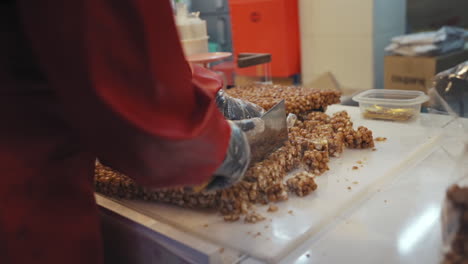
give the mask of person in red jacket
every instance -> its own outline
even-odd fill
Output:
[[[0,263],[103,263],[103,258],[98,215],[93,188],[94,163],[97,157],[104,163],[132,177],[139,183],[150,187],[191,186],[209,182],[208,188],[221,188],[229,186],[241,178],[249,161],[249,148],[244,134],[231,122],[227,122],[216,106],[216,95],[222,84],[217,75],[205,69],[195,66],[192,72],[184,57],[173,20],[172,10],[168,0],[45,0],[41,1],[5,0],[0,5],[0,145]]]

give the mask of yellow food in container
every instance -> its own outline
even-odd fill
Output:
[[[419,116],[421,109],[421,105],[430,98],[422,92],[418,91],[391,90],[385,89],[371,89],[363,92],[354,97],[353,100],[359,102],[361,112],[364,118],[397,121],[407,121]]]

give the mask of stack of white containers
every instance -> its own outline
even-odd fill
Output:
[[[187,10],[187,6],[184,4],[176,4],[176,23],[184,51],[186,56],[189,56],[195,54],[204,53],[208,52],[208,41],[207,28],[206,21],[202,20],[198,17],[198,13],[193,13],[189,14]]]
[[[383,87],[383,59],[385,54],[384,49],[392,37],[403,34],[405,30],[406,12],[406,0],[299,0],[300,6],[299,10],[300,14],[302,75],[303,83],[306,85],[322,74],[330,71],[343,89],[348,89],[352,91]]]

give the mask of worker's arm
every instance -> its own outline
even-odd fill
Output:
[[[221,82],[217,75],[196,66],[192,74],[183,54],[174,23],[169,0],[148,1],[144,0],[54,0],[34,1],[20,0],[20,9],[25,28],[34,50],[49,82],[56,91],[67,112],[70,124],[75,127],[84,140],[103,162],[134,178],[141,183],[155,187],[197,184],[206,182],[225,160],[228,147],[239,143],[231,134],[231,128],[216,107],[215,95],[221,86]],[[248,160],[241,165],[247,167]]]

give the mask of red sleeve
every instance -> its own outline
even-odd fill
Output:
[[[109,165],[129,175],[142,183],[156,187],[186,184],[197,184],[209,178],[213,172],[223,162],[230,136],[230,127],[217,109],[213,98],[221,86],[221,81],[216,74],[195,66],[193,76],[183,54],[174,23],[172,10],[168,0],[149,1],[145,0],[56,0],[34,1],[20,0],[20,6],[26,31],[31,40],[33,49],[51,85],[56,91],[68,115],[70,123],[82,137],[85,144]]]

